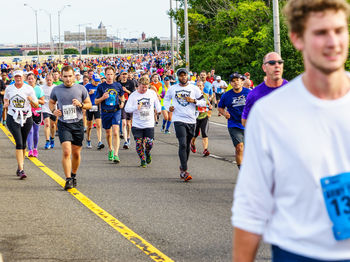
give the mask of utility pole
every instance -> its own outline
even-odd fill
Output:
[[[275,52],[281,55],[280,40],[280,30],[279,11],[279,5],[278,0],[273,0],[273,14],[274,32],[274,46]]]
[[[171,37],[170,35],[171,41],[171,57],[172,55],[171,66],[173,73],[175,69],[174,66],[174,45],[173,28],[173,20],[171,15],[170,20],[170,29]],[[170,0],[170,11],[172,11],[172,0]]]
[[[187,0],[184,0],[184,19],[185,37],[185,44],[186,62],[186,68],[189,72],[190,67],[189,52],[189,40],[188,23],[188,5]]]

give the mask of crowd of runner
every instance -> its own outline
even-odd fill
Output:
[[[63,151],[63,163],[67,182],[66,189],[72,188],[70,179],[75,176],[80,162],[80,151],[84,142],[87,149],[95,147],[100,150],[106,146],[102,138],[102,129],[105,129],[106,143],[108,150],[108,160],[116,163],[120,163],[119,148],[122,139],[123,149],[130,149],[130,136],[134,137],[136,150],[141,162],[140,166],[145,167],[151,163],[151,153],[154,137],[154,127],[158,125],[162,133],[170,135],[172,122],[179,142],[180,177],[186,181],[192,178],[187,169],[187,163],[190,152],[196,153],[197,149],[195,144],[197,137],[202,134],[203,156],[210,156],[208,137],[209,120],[213,107],[219,107],[219,116],[224,115],[228,120],[229,131],[232,129],[231,122],[242,134],[233,134],[232,139],[236,148],[242,147],[244,127],[240,123],[246,96],[254,86],[249,73],[243,75],[236,72],[231,75],[228,84],[217,75],[214,69],[208,72],[193,73],[181,68],[174,73],[171,63],[171,55],[167,51],[141,55],[89,58],[70,60],[60,60],[26,63],[22,65],[1,63],[2,80],[0,80],[1,102],[0,122],[13,129],[15,124],[22,126],[20,121],[11,121],[24,113],[23,121],[30,117],[33,122],[30,129],[22,133],[27,142],[20,147],[28,148],[28,157],[38,157],[39,128],[43,124],[45,140],[44,150],[55,148],[55,136],[59,136]],[[31,87],[36,95],[29,96],[39,103],[37,107],[29,107],[25,110],[16,106],[13,95],[5,94],[8,86],[17,86],[16,91],[23,85]],[[23,170],[22,158],[19,158],[17,172],[22,180],[27,175]],[[74,91],[85,87],[80,94],[74,93],[68,102],[67,95],[74,85]],[[96,128],[97,141],[92,141],[91,131]],[[82,126],[85,133],[75,133]],[[67,149],[64,142],[70,142]],[[67,134],[61,130],[70,130]],[[68,163],[72,153],[72,162]],[[69,76],[65,75],[68,68]],[[72,99],[78,99],[73,104]],[[21,76],[20,81],[15,81]],[[237,161],[239,167],[241,162]],[[227,97],[226,93],[232,96]]]

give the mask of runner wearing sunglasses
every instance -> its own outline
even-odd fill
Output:
[[[271,53],[266,54],[263,60],[262,68],[266,75],[266,81],[263,82],[250,92],[247,98],[246,103],[242,115],[242,122],[243,126],[245,126],[249,113],[251,109],[256,101],[272,92],[285,84],[289,81],[283,79],[282,76],[283,72],[284,62],[279,54],[274,52],[269,52]]]

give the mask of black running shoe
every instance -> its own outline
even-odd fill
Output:
[[[74,178],[72,178],[73,182],[73,188],[76,188],[77,184],[77,180],[74,176]]]
[[[66,181],[65,185],[64,190],[72,189],[74,187],[73,184],[73,179],[71,178],[66,178]]]
[[[26,178],[27,176],[25,172],[23,171],[25,170],[21,170],[20,172],[19,170],[19,176],[21,180]]]

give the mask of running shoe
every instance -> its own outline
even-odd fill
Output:
[[[164,134],[170,134],[172,133],[168,130],[166,130],[165,129]]]
[[[100,141],[99,143],[98,141],[97,149],[100,150],[104,148],[104,144]]]
[[[194,144],[190,143],[190,147],[192,152],[195,153],[196,153],[196,146]]]
[[[192,176],[186,171],[182,171],[180,174],[181,179],[182,179],[186,182],[192,179]]]
[[[96,123],[94,123],[93,126],[93,128],[96,128]]]
[[[17,168],[16,173],[17,176],[20,176],[20,169]]]
[[[114,151],[112,150],[108,152],[108,159],[109,161],[113,161],[113,159]]]
[[[120,161],[119,157],[116,155],[114,155],[113,158],[113,162],[115,163],[119,163]]]
[[[25,172],[23,171],[25,170],[20,170],[19,173],[19,175],[18,175],[21,180],[26,178],[27,176]]]
[[[44,150],[45,149],[47,150],[51,148],[51,144],[49,140],[47,140],[45,144]]]
[[[6,121],[4,121],[2,122],[5,127],[6,125]]]
[[[145,168],[147,167],[146,162],[145,160],[141,160],[141,162],[140,167]]]
[[[52,150],[55,146],[55,143],[54,138],[50,138],[50,146]]]
[[[76,177],[72,177],[73,188],[75,188],[77,185],[77,181]]]
[[[152,160],[151,154],[146,154],[146,162],[147,164],[151,164]]]
[[[129,149],[129,145],[127,141],[126,141],[123,146],[124,149]]]
[[[72,189],[73,187],[73,179],[71,178],[66,178],[66,182],[65,185],[64,190]]]
[[[120,134],[120,139],[123,139],[124,138],[123,134]]]
[[[210,155],[210,153],[206,148],[203,152],[203,156],[205,157]]]
[[[87,148],[91,149],[92,148],[91,141],[87,140]]]
[[[166,127],[162,126],[160,132],[161,130],[161,133],[165,132],[165,128]]]
[[[28,153],[28,157],[33,157],[33,150],[29,150]]]
[[[36,158],[38,157],[38,153],[37,149],[33,149],[33,157],[37,157]]]

